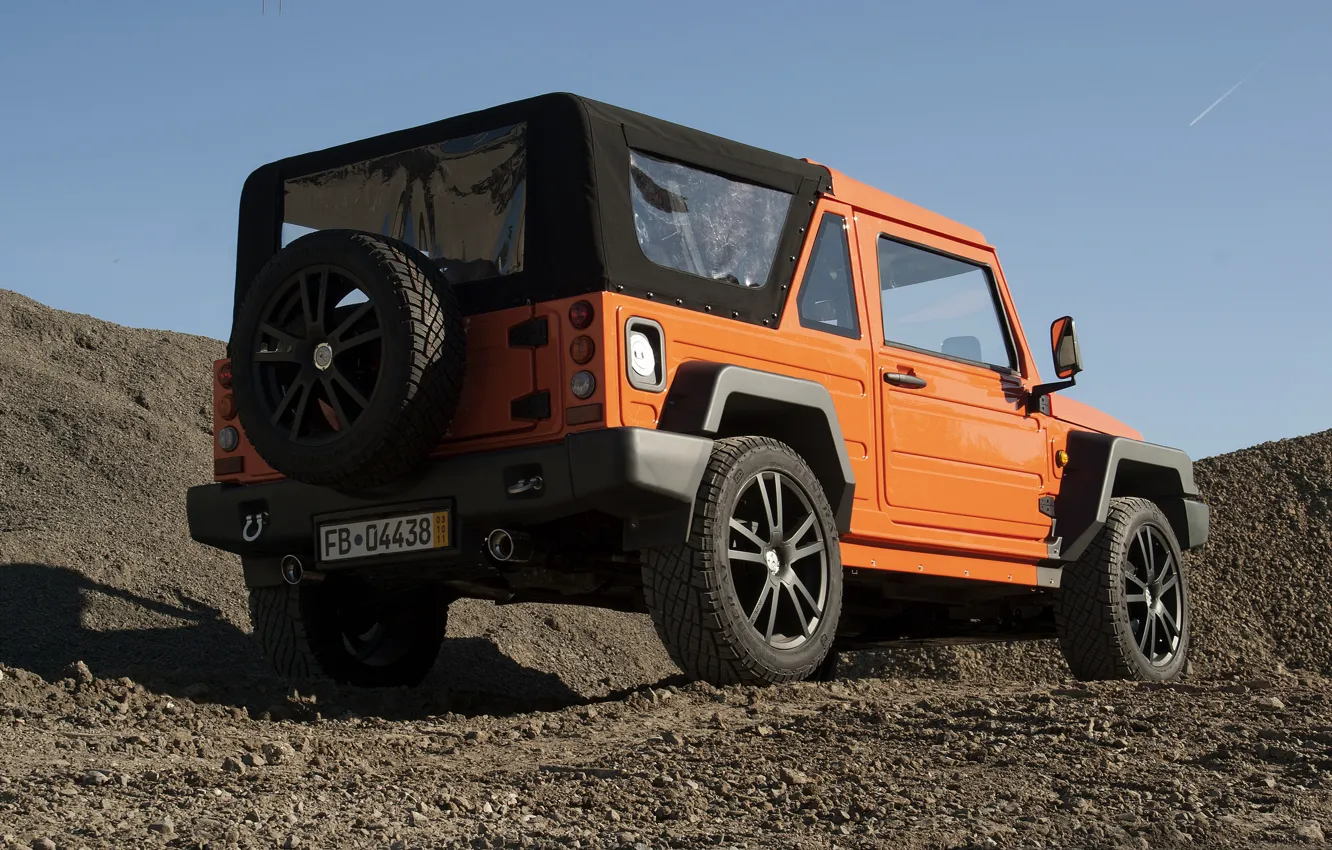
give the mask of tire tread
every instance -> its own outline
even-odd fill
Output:
[[[1123,611],[1123,569],[1131,542],[1129,531],[1137,519],[1145,516],[1159,532],[1167,536],[1178,557],[1178,545],[1169,524],[1156,503],[1141,497],[1119,497],[1111,500],[1105,524],[1076,563],[1065,566],[1055,606],[1056,626],[1060,648],[1074,676],[1081,680],[1152,680],[1139,663],[1137,648],[1124,640],[1124,630],[1117,626]],[[1185,594],[1184,605],[1189,605],[1182,557],[1179,564]],[[1186,624],[1183,651],[1187,652],[1187,628]]]
[[[720,572],[719,553],[714,550],[718,523],[726,522],[728,507],[722,504],[723,485],[732,471],[748,453],[768,448],[785,454],[794,468],[809,469],[802,458],[786,444],[767,437],[747,436],[717,440],[699,487],[689,537],[685,543],[648,551],[643,570],[645,601],[658,634],[673,660],[687,676],[717,684],[775,684],[806,679],[822,665],[823,657],[795,669],[780,669],[747,651],[726,615],[723,598],[725,577]],[[823,492],[816,484],[808,494],[823,523],[827,540],[831,541],[830,570],[841,570],[831,509]],[[831,610],[824,614],[835,631],[838,612]],[[807,480],[815,480],[811,471]]]

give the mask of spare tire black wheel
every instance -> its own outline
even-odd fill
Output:
[[[465,371],[464,323],[453,292],[433,262],[407,244],[375,234],[347,230],[321,230],[301,237],[277,253],[256,276],[235,323],[231,343],[233,386],[239,418],[252,445],[268,464],[291,479],[354,491],[378,486],[407,475],[434,447],[448,428],[458,404]]]

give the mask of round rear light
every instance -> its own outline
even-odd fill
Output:
[[[228,426],[222,429],[218,432],[218,442],[219,446],[223,451],[228,452],[234,451],[239,446],[239,434],[236,428]]]
[[[233,420],[237,414],[235,399],[231,393],[226,393],[219,399],[218,406],[218,412],[220,417],[225,420]]]
[[[232,386],[232,372],[230,363],[224,363],[219,366],[217,370],[217,382],[224,388],[229,390]]]
[[[570,355],[574,362],[581,365],[589,362],[595,354],[595,345],[593,341],[590,337],[583,335],[575,338],[570,345]]]
[[[568,314],[569,319],[574,328],[581,330],[589,327],[592,322],[594,315],[593,307],[588,301],[578,301],[570,306]]]
[[[585,371],[580,371],[574,375],[571,381],[571,391],[578,399],[587,399],[595,392],[596,386],[596,381],[595,377],[591,372]]]

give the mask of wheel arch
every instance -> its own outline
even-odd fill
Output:
[[[849,531],[855,483],[836,410],[827,388],[816,382],[730,364],[691,360],[677,367],[658,426],[659,430],[704,436],[716,439],[737,436],[765,436],[787,444],[804,458],[823,487],[833,512],[839,534]]]
[[[1209,536],[1209,508],[1199,500],[1191,459],[1181,450],[1127,438],[1092,432],[1074,431],[1068,435],[1067,446],[1069,460],[1055,504],[1058,533],[1063,542],[1059,560],[1072,561],[1081,556],[1106,521],[1111,500],[1120,497],[1145,497],[1161,508],[1182,548],[1186,550],[1201,547]]]

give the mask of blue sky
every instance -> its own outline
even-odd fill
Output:
[[[416,0],[282,0],[226,2],[44,2],[0,5],[0,284],[54,306],[127,324],[226,337],[229,332],[237,196],[248,171],[269,160],[546,91],[570,90],[790,154],[812,158],[982,230],[997,247],[1027,329],[1046,365],[1045,328],[1059,314],[1076,316],[1087,369],[1073,395],[1139,427],[1147,438],[1203,455],[1332,427],[1332,298],[1326,254],[1332,239],[1332,5],[1326,2],[904,3],[711,2],[566,2],[445,3]],[[1193,127],[1187,125],[1236,82],[1248,80]]]

